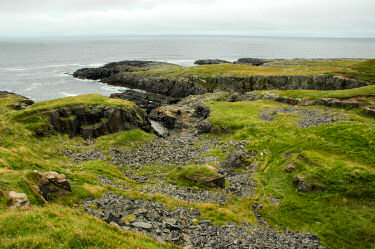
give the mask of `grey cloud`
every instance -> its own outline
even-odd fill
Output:
[[[282,0],[269,0],[265,1],[245,0],[200,0],[121,0],[104,1],[88,0],[75,1],[69,0],[62,1],[22,0],[1,0],[0,19],[0,36],[77,35],[110,35],[133,34],[218,34],[241,35],[281,35],[304,36],[334,36],[375,37],[375,16],[373,12],[375,5],[375,0]]]

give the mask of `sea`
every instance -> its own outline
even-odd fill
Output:
[[[112,93],[124,91],[128,88],[112,86],[97,81],[75,79],[71,75],[75,70],[85,67],[98,67],[110,62],[125,60],[147,60],[167,62],[191,67],[196,59],[221,59],[232,61],[245,57],[262,58],[375,58],[375,39],[316,38],[257,37],[220,37],[202,36],[198,37],[192,36],[145,36],[133,37],[89,38],[84,38],[0,39],[0,91],[10,91],[27,97],[36,101],[40,101],[83,94],[96,93],[108,96]]]

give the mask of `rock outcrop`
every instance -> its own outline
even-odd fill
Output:
[[[367,108],[366,106],[364,110],[366,114],[373,116],[375,116],[375,106],[368,106]]]
[[[209,116],[210,112],[209,108],[203,105],[203,102],[222,98],[229,93],[218,92],[208,95],[193,95],[185,98],[176,104],[170,105],[162,106],[154,110],[150,114],[150,118],[157,121],[162,123],[166,127],[171,130],[178,130],[178,131],[190,129],[194,129],[198,128],[204,132],[208,132],[207,128],[212,127],[206,120]]]
[[[269,62],[270,60],[261,59],[257,58],[242,58],[238,59],[235,63],[234,61],[234,64],[246,64],[256,66],[260,66],[264,64],[265,63]]]
[[[30,201],[26,194],[24,193],[18,193],[14,191],[10,191],[8,194],[8,197],[11,199],[9,205],[10,208],[18,208],[26,206],[30,206]]]
[[[34,104],[34,101],[26,97],[9,92],[5,91],[0,91],[0,98],[3,98],[9,95],[11,95],[19,97],[19,98],[16,102],[18,103],[8,106],[12,109],[17,110],[21,110],[26,108],[26,107],[31,105]]]
[[[194,64],[199,65],[206,65],[217,64],[228,63],[232,63],[230,62],[225,60],[215,59],[205,59],[201,60],[198,60],[194,62]]]
[[[59,173],[53,171],[43,172],[41,173],[37,171],[33,171],[37,174],[38,178],[38,188],[40,193],[46,201],[47,200],[52,200],[60,197],[68,193],[72,192],[71,187],[69,181],[64,174],[57,174]]]
[[[161,94],[157,94],[145,92],[130,90],[129,90],[122,93],[117,93],[111,94],[110,98],[113,98],[126,100],[134,102],[137,106],[149,113],[153,110],[161,106],[175,104],[181,100],[180,98],[175,98],[166,96]]]
[[[140,128],[146,131],[151,131],[152,129],[146,113],[136,106],[129,108],[121,106],[114,107],[110,106],[67,106],[52,110],[49,114],[51,124],[54,130],[60,133],[67,134],[71,136],[82,136],[85,138],[95,138],[104,135],[130,129]]]

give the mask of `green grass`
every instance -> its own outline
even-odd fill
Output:
[[[345,76],[351,78],[358,80],[372,82],[370,83],[375,83],[375,59],[370,59],[372,60],[367,60],[353,65],[349,68],[344,69],[338,72],[337,73]]]
[[[276,115],[273,122],[261,121],[257,113],[265,108],[279,108],[287,105],[269,101],[238,102],[230,103],[207,98],[212,111],[210,119],[214,126],[230,128],[230,132],[218,135],[206,134],[206,137],[218,136],[225,140],[249,140],[247,149],[258,151],[257,156],[254,160],[258,166],[252,178],[259,184],[254,198],[240,198],[229,194],[229,200],[222,204],[190,203],[173,199],[161,194],[148,195],[136,191],[144,186],[129,179],[122,174],[120,166],[101,161],[92,161],[80,163],[71,163],[62,151],[66,149],[74,150],[101,149],[109,156],[110,145],[129,150],[148,143],[155,137],[138,129],[116,133],[98,138],[93,146],[85,146],[82,137],[71,138],[61,135],[40,138],[36,138],[28,126],[40,121],[14,122],[19,117],[31,117],[55,107],[80,103],[82,97],[85,104],[104,105],[108,98],[93,95],[41,103],[22,111],[15,111],[7,108],[19,99],[15,95],[0,99],[0,248],[174,248],[168,245],[162,245],[140,235],[125,232],[82,213],[74,207],[88,197],[98,198],[109,191],[119,195],[162,202],[171,209],[180,206],[197,208],[202,214],[198,219],[210,219],[214,225],[229,222],[257,222],[251,210],[254,202],[262,203],[263,207],[259,211],[267,222],[274,227],[316,233],[327,248],[373,248],[375,244],[375,119],[361,114],[356,110],[334,110],[347,116],[347,121],[318,127],[297,128],[298,118],[295,113]],[[64,174],[69,178],[73,192],[57,200],[44,203],[35,188],[34,168],[40,171],[53,170]],[[141,175],[155,171],[169,173],[170,182],[192,187],[203,187],[202,181],[215,173],[203,166],[178,167],[171,165],[150,165],[136,173]],[[340,91],[288,91],[279,93],[313,99],[336,96],[342,98],[374,94],[375,88],[369,87]],[[26,193],[34,206],[28,210],[7,210],[8,199],[5,194],[11,190]],[[324,187],[324,192],[299,193],[292,180],[297,176],[302,177],[309,183]],[[99,175],[114,179],[118,183],[133,187],[133,190],[119,190],[107,185],[99,184]],[[229,152],[213,147],[205,156],[218,156],[221,162]],[[293,163],[297,168],[289,174],[284,168],[287,163]],[[267,200],[271,196],[279,199],[281,204],[275,205]],[[339,62],[333,62],[335,67],[354,66]],[[289,158],[285,158],[285,152],[293,153]],[[127,104],[123,101],[109,105]],[[195,177],[199,180],[195,182],[188,180]],[[309,67],[315,66],[312,60]]]
[[[102,221],[72,209],[63,207],[59,205],[49,205],[42,208],[35,207],[28,209],[0,211],[0,233],[1,235],[0,248],[47,248],[135,248],[148,248],[152,249],[161,248],[178,248],[180,247],[158,243],[151,239],[141,235],[123,231]]]
[[[277,93],[281,96],[285,96],[293,98],[297,98],[315,100],[325,98],[337,98],[342,99],[365,96],[370,97],[375,96],[375,85],[370,85],[372,86],[367,86],[358,88],[343,90],[329,90],[325,91],[311,90],[287,90],[283,91],[279,90],[271,90],[267,92],[272,92]],[[263,93],[266,91],[261,91],[258,93]]]
[[[259,166],[256,175],[263,187],[258,189],[258,201],[264,204],[264,208],[260,211],[265,219],[271,224],[279,227],[312,232],[318,234],[323,244],[329,248],[371,248],[375,243],[375,214],[374,210],[375,194],[375,119],[358,115],[355,111],[335,110],[347,114],[349,120],[344,122],[316,127],[302,128],[297,128],[298,117],[294,114],[278,114],[273,122],[263,121],[258,118],[258,111],[267,108],[280,108],[280,104],[267,101],[256,101],[252,102],[239,102],[235,103],[217,102],[209,104],[212,111],[211,120],[215,126],[223,126],[231,128],[231,132],[220,136],[226,139],[240,139],[249,141],[248,149],[254,149],[258,151],[257,161]],[[292,180],[297,175],[304,178],[309,183],[324,187],[324,192],[299,193]],[[272,196],[280,199],[280,205],[274,205],[268,202],[263,196]],[[296,171],[289,173],[285,172],[284,167],[289,162],[293,162],[296,166]],[[294,153],[289,159],[283,155],[287,152]],[[259,155],[260,150],[265,152],[264,156]]]
[[[238,76],[261,75],[311,75],[328,74],[332,75],[339,72],[342,74],[352,69],[359,70],[355,75],[356,76],[348,75],[348,76],[362,80],[372,79],[372,76],[369,76],[368,72],[372,72],[373,68],[373,64],[372,60],[362,61],[364,60],[284,60],[272,62],[263,66],[255,66],[239,64],[233,64],[227,63],[211,65],[202,65],[189,67],[175,66],[167,66],[155,68],[149,70],[133,73],[136,74],[146,76],[173,77],[171,78],[187,76],[209,77],[222,76]],[[367,69],[372,68],[370,71]]]
[[[69,97],[57,99],[46,101],[42,101],[28,107],[24,110],[18,112],[14,112],[11,116],[11,120],[17,122],[24,124],[30,130],[34,132],[38,131],[38,132],[47,134],[52,133],[48,119],[48,115],[49,111],[66,106],[80,106],[85,107],[94,106],[119,106],[125,108],[137,108],[135,104],[131,102],[123,100],[110,98],[97,94],[87,94],[73,97]]]

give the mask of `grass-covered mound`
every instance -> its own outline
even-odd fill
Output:
[[[12,120],[23,124],[30,130],[34,132],[44,133],[48,133],[48,130],[51,130],[51,127],[49,115],[52,110],[66,107],[81,108],[87,109],[90,107],[106,106],[111,107],[120,107],[126,109],[137,109],[136,105],[131,102],[123,100],[109,98],[98,94],[87,94],[89,95],[84,95],[69,97],[46,101],[39,102],[29,107],[22,111],[12,114]]]
[[[215,187],[217,185],[214,183],[212,183],[213,180],[222,178],[222,183],[225,184],[225,181],[220,174],[218,174],[217,170],[211,166],[199,165],[187,165],[189,166],[178,167],[168,174],[170,181],[175,184],[186,186],[195,186],[203,188],[211,187]]]

